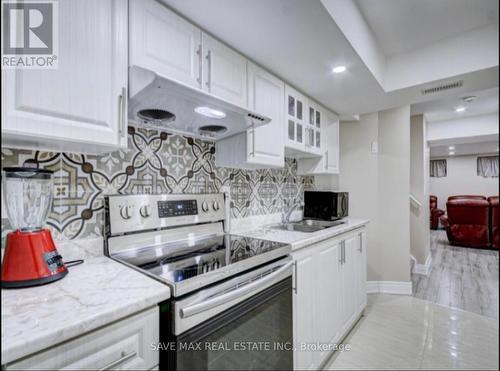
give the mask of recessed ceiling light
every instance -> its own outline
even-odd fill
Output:
[[[335,67],[334,66],[333,71],[335,73],[341,73],[346,71],[346,66],[340,65]]]
[[[449,155],[453,155],[456,153],[454,151],[450,151],[449,154]]]
[[[210,108],[210,107],[203,106],[199,106],[194,109],[195,112],[201,115],[211,118],[218,119],[222,119],[226,117],[226,113],[222,111]]]
[[[466,110],[466,108],[464,107],[459,107],[455,109],[455,112],[460,113],[465,112]]]
[[[450,151],[455,149],[455,147],[453,146],[449,146],[449,148],[448,148]]]

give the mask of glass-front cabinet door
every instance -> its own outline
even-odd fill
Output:
[[[308,139],[306,143],[306,148],[308,152],[316,154],[321,156],[322,140],[322,130],[324,126],[324,112],[320,105],[319,105],[313,101],[309,100],[308,105],[309,112],[308,113],[307,127],[306,130]]]
[[[306,130],[307,122],[306,116],[307,112],[307,98],[291,87],[287,85],[285,86],[286,112],[287,121],[286,130],[286,139],[285,143],[286,147],[296,150],[304,152],[306,149],[305,145],[309,138],[306,137],[308,131]]]

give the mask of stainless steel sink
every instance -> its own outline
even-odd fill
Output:
[[[312,226],[324,228],[328,228],[344,224],[347,222],[341,220],[333,221],[314,220],[310,219],[304,219],[304,220],[296,222],[293,223],[308,226]]]
[[[346,222],[341,220],[335,221],[326,221],[306,219],[301,221],[274,225],[269,228],[282,230],[303,232],[310,233],[314,232],[328,228],[340,225]]]
[[[270,226],[270,228],[275,229],[290,231],[296,231],[309,233],[318,231],[324,229],[323,227],[315,226],[311,226],[294,223],[288,223],[284,224],[279,224]]]

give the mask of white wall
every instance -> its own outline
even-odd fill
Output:
[[[339,177],[339,188],[350,193],[349,215],[353,217],[367,218],[371,221],[368,226],[367,271],[369,281],[387,281],[410,282],[410,216],[408,196],[410,189],[410,115],[409,106],[360,116],[359,122],[341,122],[340,131],[340,159],[342,171]],[[376,140],[379,145],[379,153],[372,153],[371,145]]]
[[[410,282],[410,212],[409,208],[410,178],[410,106],[381,111],[379,115],[379,231],[380,241],[383,242],[379,246],[381,281],[393,281]]]
[[[490,25],[475,29],[460,34],[454,37],[450,37],[406,53],[393,56],[387,59],[386,68],[387,72],[384,87],[386,92],[392,91],[468,73],[498,66],[498,25]]]
[[[438,196],[438,207],[446,211],[446,201],[449,196],[453,195],[466,194],[490,196],[499,194],[499,178],[484,178],[477,175],[477,156],[458,156],[447,158],[447,177],[437,178],[430,178],[430,194]]]
[[[410,250],[412,255],[420,265],[425,263],[430,252],[430,229],[428,201],[429,197],[429,150],[426,139],[426,123],[423,115],[411,116],[411,150],[410,183],[410,193],[423,205],[420,209],[414,206],[410,206],[410,234],[411,244]]]
[[[498,127],[499,117],[498,112],[496,113],[466,117],[458,119],[427,123],[427,140],[431,142],[448,140],[452,139],[478,137],[494,135],[498,135]]]
[[[347,122],[340,122],[340,165],[342,170],[338,178],[340,190],[349,191],[349,216],[370,219],[367,229],[368,240],[367,257],[367,280],[379,280],[382,275],[380,271],[380,262],[381,258],[378,251],[379,242],[378,233],[379,225],[378,156],[370,151],[371,143],[378,140],[378,113],[362,115],[359,121]]]

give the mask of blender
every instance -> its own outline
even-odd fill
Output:
[[[17,288],[41,285],[63,278],[68,272],[56,248],[49,230],[43,227],[52,204],[53,194],[53,172],[49,170],[24,167],[8,167],[3,169],[3,184],[4,204],[9,220],[14,231],[7,234],[5,250],[1,271],[1,288]]]

